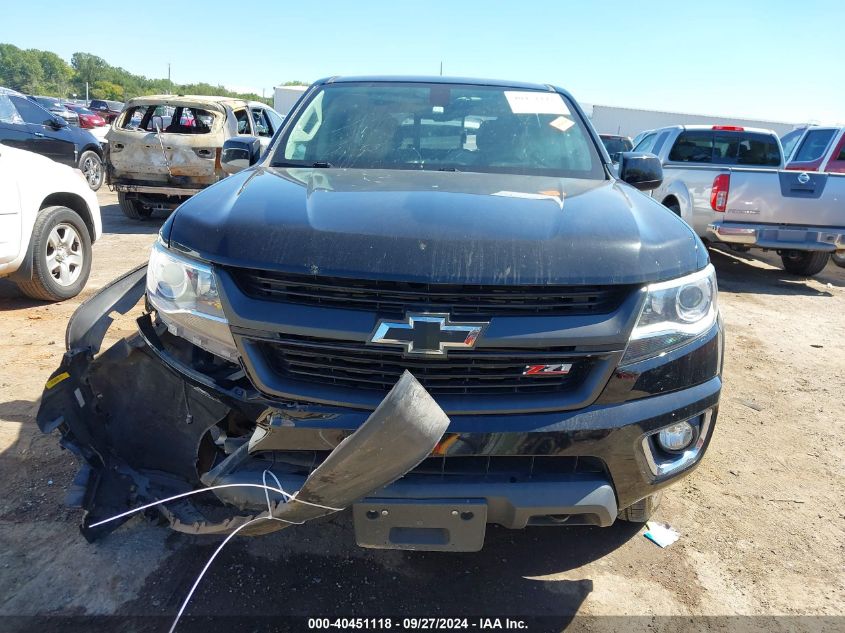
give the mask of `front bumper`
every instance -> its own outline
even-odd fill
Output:
[[[715,241],[778,250],[828,251],[845,250],[845,227],[807,227],[788,225],[773,225],[718,221],[708,225],[708,232]]]
[[[138,319],[140,332],[95,357],[114,311],[126,313],[143,294],[145,269],[138,269],[111,284],[81,307],[70,321],[67,338],[68,352],[45,389],[37,421],[44,432],[60,429],[63,445],[76,453],[84,465],[69,495],[71,504],[86,509],[82,532],[95,539],[104,528],[90,529],[91,523],[136,505],[203,486],[260,483],[266,470],[274,473],[286,491],[299,490],[374,413],[350,408],[270,399],[251,388],[248,382],[207,368],[147,315]],[[357,497],[353,515],[365,517],[375,505],[396,516],[407,516],[409,505],[418,504],[416,516],[436,521],[478,512],[463,512],[455,503],[483,507],[484,522],[518,529],[530,525],[611,525],[620,510],[672,483],[697,466],[708,445],[715,424],[721,385],[722,323],[691,346],[617,370],[595,403],[575,410],[518,414],[459,414],[450,416],[446,433],[421,464],[398,473],[393,483],[372,486]],[[664,426],[682,420],[702,421],[707,419],[694,456],[659,456],[665,463],[676,459],[683,467],[656,469],[643,440]],[[194,533],[227,531],[226,522],[215,521],[201,500],[160,509],[175,529]],[[235,513],[259,511],[267,505],[264,489],[230,487],[214,492]],[[415,549],[475,549],[478,530],[443,547],[428,542],[403,544]],[[379,546],[383,526],[361,520],[367,529],[359,539],[364,545]],[[389,449],[377,459],[391,461]],[[336,503],[327,491],[326,506]],[[271,493],[274,504],[283,499]]]

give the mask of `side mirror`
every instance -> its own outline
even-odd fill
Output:
[[[652,154],[636,152],[620,152],[619,176],[621,180],[642,191],[653,190],[661,185],[663,178],[663,172],[661,163],[658,157]]]
[[[232,138],[224,142],[221,155],[221,165],[224,172],[228,174],[234,174],[255,164],[259,159],[261,152],[260,142],[258,138],[253,136],[239,136],[236,138]]]
[[[57,130],[68,126],[67,121],[57,116],[48,120],[47,124],[54,129]]]

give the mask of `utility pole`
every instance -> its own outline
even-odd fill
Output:
[[[440,76],[444,75],[443,74],[443,63],[441,60],[440,65]]]
[[[172,63],[168,62],[168,94],[172,94],[172,90],[171,71],[171,64]]]
[[[86,93],[86,103],[90,102],[89,101],[89,84],[87,80],[85,85]]]

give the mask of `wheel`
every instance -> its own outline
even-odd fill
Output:
[[[79,168],[85,177],[90,189],[96,191],[101,187],[104,178],[103,163],[99,156],[93,150],[87,150],[82,153],[79,162]]]
[[[804,276],[811,276],[816,274],[823,270],[827,264],[830,258],[830,253],[822,251],[784,251],[781,255],[781,257],[785,270],[793,274]]]
[[[665,204],[666,207],[674,213],[680,217],[681,215],[681,210],[679,204],[675,201],[673,201],[668,204]]]
[[[33,227],[32,276],[31,280],[18,283],[20,290],[31,298],[49,301],[59,301],[76,296],[84,287],[90,272],[92,257],[92,248],[88,229],[79,215],[69,208],[57,206],[44,208],[39,214]]]
[[[120,208],[126,217],[136,220],[143,220],[147,219],[151,216],[152,211],[143,207],[137,199],[127,197],[126,193],[118,192],[118,200]]]
[[[618,518],[625,521],[637,523],[644,523],[649,520],[651,516],[659,505],[662,498],[662,492],[657,492],[635,503],[619,512]]]
[[[834,264],[840,267],[845,268],[845,251],[838,251],[832,254],[831,258]]]

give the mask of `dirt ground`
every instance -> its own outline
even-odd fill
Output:
[[[765,631],[845,629],[845,429],[841,423],[845,393],[845,270],[831,265],[813,280],[784,274],[775,255],[747,256],[715,251],[712,255],[719,276],[721,308],[728,335],[721,409],[714,438],[701,468],[668,491],[656,516],[682,532],[680,540],[663,551],[643,537],[639,527],[619,522],[611,528],[530,528],[521,532],[490,528],[484,550],[474,554],[407,553],[363,550],[355,545],[349,513],[264,537],[236,539],[221,553],[186,612],[213,618],[186,622],[205,630],[238,630],[244,616],[261,616],[246,629],[305,630],[308,617],[478,616],[545,619],[530,622],[532,630],[617,628],[726,630],[740,628]],[[117,275],[146,260],[160,222],[137,223],[123,219],[113,194],[102,192],[105,235],[96,245],[93,274],[82,297],[51,306],[24,299],[8,281],[0,286],[0,630],[95,630],[87,614],[118,616],[93,621],[104,630],[167,630],[189,587],[220,539],[180,535],[137,518],[97,544],[88,544],[77,531],[79,513],[62,508],[62,500],[76,470],[72,456],[38,431],[34,419],[41,388],[63,353],[65,323],[79,303]],[[637,620],[589,618],[588,616],[644,616]],[[689,616],[735,616],[706,620]]]

